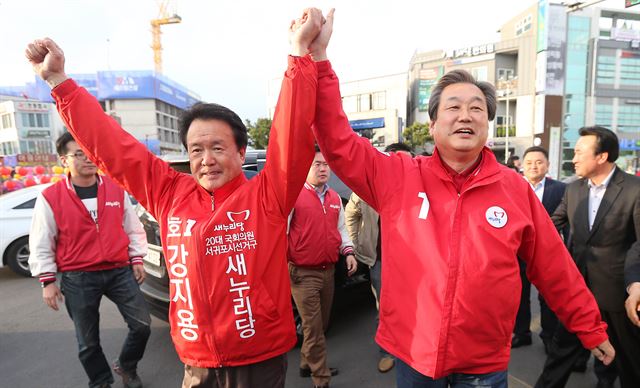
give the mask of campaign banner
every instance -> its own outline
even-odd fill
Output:
[[[143,71],[136,72],[126,71],[101,71],[97,73],[98,99],[102,100],[115,99],[136,99],[155,98],[154,87],[154,79],[151,72]]]
[[[165,77],[157,75],[153,72],[147,71],[126,72],[122,71],[104,71],[98,73],[98,97],[100,100],[111,99],[157,99],[182,109],[186,109],[195,103],[199,101],[199,97],[181,86]]]

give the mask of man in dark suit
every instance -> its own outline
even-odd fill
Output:
[[[627,312],[627,316],[634,325],[640,327],[640,281],[637,280],[640,279],[640,249],[636,249],[635,253],[631,255],[625,264],[625,282],[627,289],[628,297],[625,303],[625,307]]]
[[[542,147],[534,146],[525,150],[523,157],[523,170],[524,176],[531,186],[537,196],[541,201],[548,214],[551,216],[562,200],[565,190],[566,184],[546,177],[549,169],[548,151]],[[526,266],[523,261],[519,260],[522,285],[522,291],[520,303],[513,332],[512,348],[528,345],[532,343],[530,327],[531,320],[530,297],[531,284],[526,275]],[[543,298],[539,295],[542,330],[540,336],[544,343],[547,352],[558,321],[556,316],[548,307]]]
[[[569,223],[571,231],[571,253],[601,309],[601,313],[608,326],[608,333],[616,350],[615,366],[623,388],[640,387],[640,328],[625,313],[625,298],[628,310],[638,309],[640,277],[640,179],[621,170],[614,163],[618,156],[619,148],[618,137],[611,131],[602,127],[585,127],[580,130],[580,137],[576,143],[573,161],[578,176],[582,178],[568,185],[562,202],[551,218],[558,228]],[[561,387],[565,385],[573,364],[580,353],[580,344],[575,336],[558,324],[544,369],[535,387]],[[614,381],[603,379],[599,373],[598,387],[610,387]],[[626,291],[631,294],[627,299]]]

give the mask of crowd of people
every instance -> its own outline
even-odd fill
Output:
[[[311,378],[310,387],[328,387],[338,370],[327,365],[326,329],[338,254],[345,254],[349,275],[360,265],[369,265],[379,313],[376,341],[381,352],[378,368],[383,373],[395,367],[397,387],[506,387],[510,347],[531,342],[528,280],[539,290],[545,313],[544,339],[548,357],[536,387],[562,387],[584,351],[596,357],[601,388],[619,376],[622,388],[640,387],[640,180],[615,167],[619,147],[614,133],[602,127],[582,128],[573,159],[579,180],[566,186],[547,177],[548,157],[544,148],[530,147],[523,157],[524,177],[498,162],[486,145],[489,123],[496,116],[496,88],[459,69],[445,74],[434,87],[429,101],[430,130],[436,145],[432,156],[413,156],[410,150],[397,145],[382,153],[353,131],[343,110],[338,79],[326,55],[335,16],[310,7],[289,26],[291,50],[272,126],[264,170],[250,181],[241,173],[247,145],[247,131],[239,116],[224,106],[199,102],[181,116],[179,134],[190,161],[191,175],[175,172],[105,114],[97,100],[65,74],[63,50],[48,37],[29,43],[25,54],[36,72],[51,88],[58,110],[70,133],[57,143],[61,163],[70,169],[66,179],[48,188],[38,197],[30,240],[32,273],[40,278],[45,303],[55,310],[63,299],[76,330],[79,357],[92,387],[108,387],[115,382],[110,369],[122,376],[126,388],[143,386],[137,370],[149,333],[149,316],[137,286],[145,279],[140,260],[146,245],[123,189],[130,193],[158,220],[170,282],[170,334],[184,368],[183,387],[284,387],[287,367],[286,353],[296,344],[291,295],[302,319],[304,341],[301,349],[300,374]],[[100,346],[96,312],[103,295],[116,302],[130,329],[122,349],[110,368]],[[355,192],[345,211],[338,195],[326,185],[331,169]],[[95,175],[98,167],[107,177]]]

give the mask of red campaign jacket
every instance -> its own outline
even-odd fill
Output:
[[[128,249],[130,242],[129,237],[123,228],[124,199],[124,191],[107,177],[98,177],[98,194],[97,198],[99,221],[95,222],[78,196],[67,177],[43,191],[43,196],[50,205],[58,230],[55,253],[55,260],[58,272],[77,271],[92,271],[112,269],[131,265]]]
[[[607,339],[606,328],[593,297],[564,246],[548,215],[527,182],[514,172],[498,164],[489,148],[482,150],[482,161],[479,167],[467,180],[458,194],[436,151],[433,157],[411,157],[401,154],[388,155],[374,149],[367,139],[358,137],[351,129],[342,108],[338,80],[328,62],[318,62],[318,98],[314,131],[321,149],[332,169],[350,188],[380,214],[382,235],[382,285],[379,328],[375,339],[381,346],[421,373],[436,379],[454,373],[479,374],[507,370],[510,354],[510,341],[520,297],[521,285],[517,256],[526,261],[527,275],[568,330],[576,333],[586,348],[593,348]]]
[[[306,183],[296,202],[291,219],[288,238],[288,260],[298,266],[312,267],[335,263],[338,261],[342,239],[338,229],[338,220],[341,207],[341,198],[333,189],[327,189],[323,205],[314,188]]]
[[[211,194],[202,188],[192,176],[177,172],[147,150],[144,145],[121,129],[117,123],[103,112],[100,106],[90,94],[70,80],[56,87],[52,93],[65,123],[81,147],[104,172],[126,188],[159,222],[164,255],[170,278],[170,321],[172,338],[180,359],[186,364],[204,368],[245,365],[262,361],[287,352],[296,342],[286,259],[286,232],[288,216],[303,185],[314,155],[313,138],[310,128],[314,117],[317,77],[315,63],[308,57],[289,57],[289,66],[284,77],[271,131],[266,164],[262,172],[248,182],[243,173]]]

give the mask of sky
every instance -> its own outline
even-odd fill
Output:
[[[287,31],[291,19],[298,17],[305,7],[314,6],[326,12],[331,8],[336,8],[334,30],[328,51],[329,59],[341,80],[348,81],[407,71],[413,52],[443,49],[453,49],[499,41],[498,29],[504,23],[533,4],[536,0],[341,0],[316,0],[312,2],[289,0],[254,0],[212,1],[182,0],[170,2],[170,8],[182,17],[182,24],[162,26],[163,74],[200,95],[203,101],[219,103],[233,109],[244,119],[254,120],[268,115],[267,91],[270,80],[280,77],[286,68],[286,57],[289,51]],[[55,40],[65,52],[67,73],[94,73],[101,70],[152,70],[154,65],[151,44],[150,20],[158,16],[158,2],[152,0],[0,0],[0,86],[21,85],[34,80],[34,75],[24,56],[24,48],[31,40],[47,36]],[[598,5],[607,8],[624,8],[624,0],[607,0]]]

